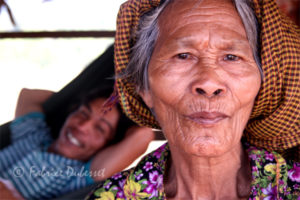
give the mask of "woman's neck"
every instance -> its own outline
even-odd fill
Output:
[[[176,198],[174,199],[239,199],[247,197],[250,191],[251,175],[251,171],[246,153],[243,150],[242,145],[238,146],[220,157],[206,158],[195,156],[187,155],[179,149],[173,148],[170,146],[172,154],[171,156],[171,160],[167,169],[168,173],[165,177],[165,191],[168,199]]]

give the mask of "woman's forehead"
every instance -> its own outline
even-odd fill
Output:
[[[238,22],[243,28],[242,22],[231,0],[200,0],[202,1],[196,0],[174,0],[166,7],[159,18],[159,22],[160,28],[168,28],[176,26],[180,23],[183,24],[197,22],[197,21],[206,22],[214,21],[216,22],[220,21],[220,23],[227,23]]]
[[[245,45],[250,48],[245,29],[241,19],[232,2],[227,0],[204,0],[200,1],[196,0],[189,0],[185,1],[179,0],[175,0],[168,5],[159,18],[159,36],[156,45],[156,49],[160,46],[165,46],[168,44],[172,46],[173,43],[180,43],[181,40],[192,40],[193,43],[208,39],[205,37],[214,37],[218,42],[224,41],[234,43],[234,40],[243,41],[247,44]]]
[[[89,102],[87,106],[91,109],[95,111],[96,112],[100,111],[101,110],[104,103],[106,99],[104,98],[97,98]]]
[[[226,7],[230,6],[230,8],[233,4],[233,1],[231,0],[169,0],[169,4],[166,6],[168,7],[172,10],[178,8],[182,8],[186,6],[191,7],[193,7],[190,9],[195,9],[200,7],[204,8],[208,6],[213,6],[217,7],[221,6],[222,7]]]
[[[98,114],[100,117],[103,113],[104,109],[104,107],[103,107],[107,99],[101,97],[96,99],[95,99],[91,101],[88,105],[88,107],[94,114]],[[116,113],[119,113],[117,107],[118,106],[114,106],[105,114],[108,115],[119,115]]]

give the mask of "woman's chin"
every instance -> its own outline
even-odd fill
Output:
[[[216,139],[212,138],[204,137],[206,138],[197,138],[197,140],[189,143],[188,145],[185,144],[183,148],[184,150],[187,154],[195,156],[205,158],[203,157],[211,158],[215,157],[219,157],[225,154],[228,150],[229,149],[225,147],[228,145],[223,145],[225,144],[221,142]]]

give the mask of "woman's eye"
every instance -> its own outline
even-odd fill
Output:
[[[79,113],[83,118],[88,119],[89,117],[89,113],[86,111],[82,109],[82,111],[81,109]]]
[[[238,61],[240,58],[238,56],[231,54],[227,54],[224,59],[226,61]]]
[[[175,56],[179,59],[180,59],[184,60],[189,58],[190,56],[190,54],[186,53],[180,53]]]
[[[104,133],[105,132],[104,127],[103,129],[101,125],[99,125],[96,127],[97,129],[100,133]]]

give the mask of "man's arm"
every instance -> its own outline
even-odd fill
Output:
[[[97,177],[93,177],[94,180],[97,181],[103,180],[110,177],[116,173],[121,171],[127,167],[147,150],[148,144],[153,140],[155,136],[153,131],[149,128],[143,127],[132,127],[127,131],[126,136],[122,141],[114,145],[108,147],[104,149],[97,154],[92,161],[90,169],[91,174],[97,174],[96,172],[101,171],[99,170],[104,170],[104,173]]]
[[[20,93],[18,99],[15,114],[15,118],[26,114],[30,112],[43,112],[42,107],[42,103],[50,97],[54,92],[47,90],[33,89],[29,89],[23,88]]]
[[[9,181],[6,180],[5,182],[5,180],[0,178],[0,191],[1,197],[0,199],[13,200],[23,200],[23,196],[22,198],[18,191],[16,191],[16,189],[11,186],[5,184],[7,183],[4,183]]]

